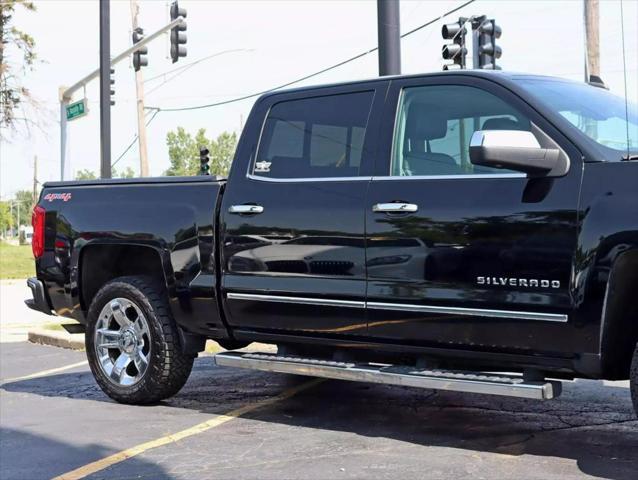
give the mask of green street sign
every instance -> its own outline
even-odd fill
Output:
[[[66,116],[67,120],[73,120],[83,116],[88,113],[88,107],[86,103],[86,99],[82,99],[82,100],[72,103],[66,106]]]

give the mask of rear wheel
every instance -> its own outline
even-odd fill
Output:
[[[150,404],[169,397],[178,392],[187,380],[193,365],[194,355],[183,354],[179,344],[177,328],[163,295],[162,289],[154,285],[151,279],[146,277],[120,277],[109,282],[97,293],[89,309],[86,336],[86,350],[90,366],[97,383],[108,396],[121,403],[138,404]]]
[[[630,384],[631,394],[636,415],[638,415],[638,344],[637,344],[633,355],[633,359],[631,367],[630,376]]]

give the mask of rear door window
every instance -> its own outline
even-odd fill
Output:
[[[366,130],[374,96],[374,91],[361,92],[315,97],[281,102],[274,105],[270,110],[266,119],[257,156],[252,168],[252,175],[260,177],[286,179],[301,179],[347,177],[359,177]]]

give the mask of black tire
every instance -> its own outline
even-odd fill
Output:
[[[633,357],[630,373],[630,388],[635,412],[638,417],[638,344],[637,344],[634,352]]]
[[[157,286],[150,277],[131,276],[117,278],[105,284],[95,296],[89,308],[85,338],[87,356],[91,370],[100,388],[110,397],[120,403],[141,405],[152,404],[176,394],[186,382],[191,372],[195,356],[182,353],[176,324],[173,319],[162,288]],[[105,305],[116,298],[124,298],[133,302],[141,309],[148,325],[150,349],[148,356],[148,366],[139,380],[131,385],[118,385],[107,376],[100,365],[94,343],[96,327],[100,313]]]

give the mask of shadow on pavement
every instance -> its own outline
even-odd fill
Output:
[[[20,480],[27,479],[31,480],[48,479],[68,472],[81,466],[112,454],[116,452],[100,445],[93,444],[81,447],[55,440],[12,429],[0,428],[0,478],[7,480],[13,479]],[[143,461],[136,457],[126,461],[137,469],[142,469],[151,479],[166,479],[171,478],[160,466]],[[101,471],[102,476],[108,471]]]
[[[627,389],[604,387],[601,382],[567,383],[563,397],[547,402],[510,398],[333,381],[327,381],[283,402],[246,414],[243,418],[283,425],[326,431],[348,432],[367,437],[392,439],[418,446],[433,446],[518,456],[556,457],[575,460],[582,473],[617,480],[635,480],[638,469],[638,423],[633,413]],[[178,395],[162,403],[164,407],[195,410],[206,414],[218,414],[248,403],[278,394],[286,388],[308,380],[302,377],[215,367],[210,357],[199,359],[188,383]],[[65,374],[2,385],[4,389],[11,392],[27,392],[42,395],[111,402],[96,386],[89,372],[78,374]]]

